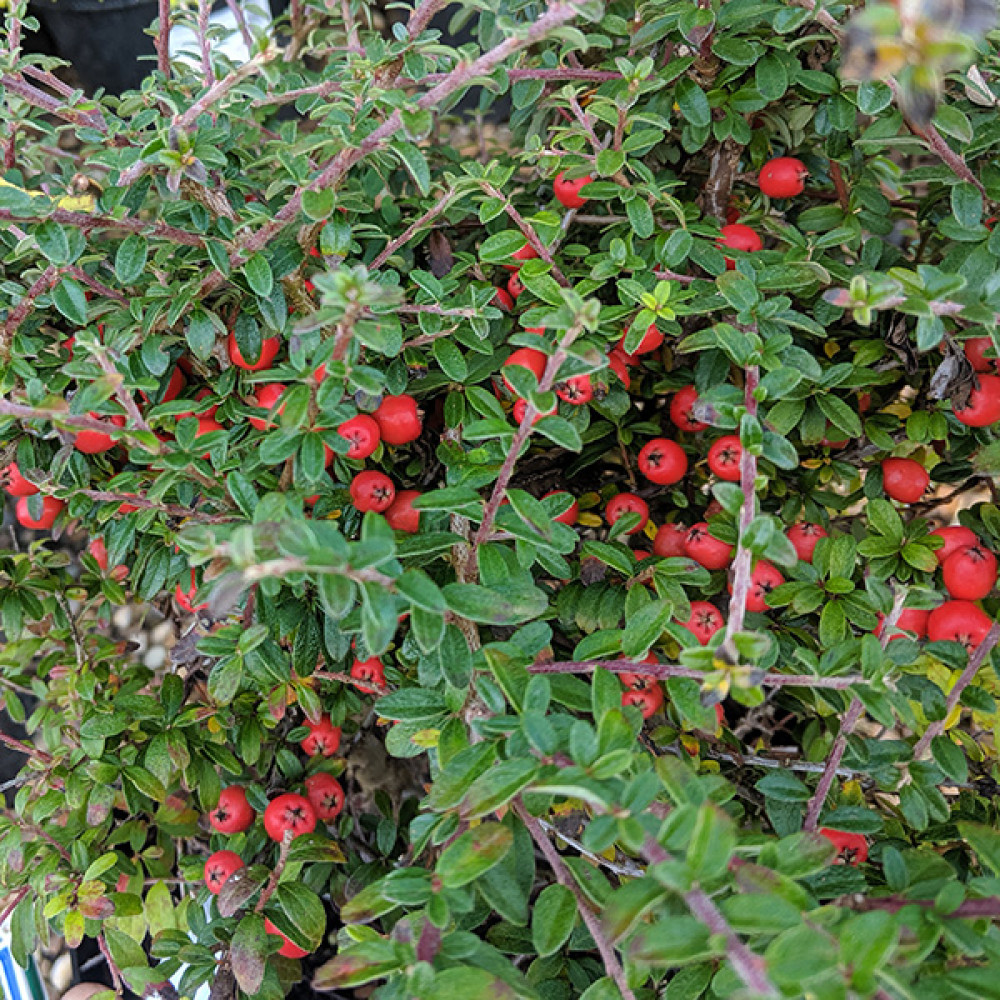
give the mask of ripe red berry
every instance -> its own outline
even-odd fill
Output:
[[[507,290],[509,294],[515,302],[526,289],[521,280],[518,271],[514,271],[510,276],[507,283]]]
[[[497,287],[495,293],[491,302],[497,305],[497,307],[506,312],[511,312],[514,307],[514,300],[506,289]]]
[[[23,496],[18,499],[15,510],[15,516],[20,525],[28,529],[35,530],[46,530],[52,527],[57,517],[65,506],[65,502],[52,496],[43,496],[41,503],[41,513],[37,519],[32,516],[29,506],[29,497]]]
[[[301,835],[310,833],[315,829],[317,818],[314,808],[307,798],[296,793],[285,793],[278,796],[269,803],[264,812],[264,824],[267,835],[273,840],[280,843],[283,839],[286,831],[291,831],[293,839]]]
[[[962,547],[948,557],[942,568],[942,577],[944,585],[949,594],[953,598],[973,601],[984,598],[992,591],[997,579],[997,558],[993,553],[979,544]]]
[[[187,384],[182,370],[176,365],[172,370],[161,400],[159,402],[168,402],[177,398],[183,390]],[[140,390],[140,394],[145,402],[149,403],[149,398],[146,393]]]
[[[626,688],[641,690],[656,686],[658,682],[654,675],[646,672],[629,672],[623,671],[618,674],[619,679]],[[658,664],[657,656],[650,650],[642,660],[638,661],[639,664]]]
[[[250,371],[259,371],[271,367],[272,363],[280,350],[281,342],[279,337],[266,338],[262,340],[259,356],[256,361],[251,362],[245,359],[241,353],[238,345],[235,332],[230,331],[227,340],[227,348],[229,357],[232,364],[242,369]]]
[[[867,859],[868,853],[868,846],[866,838],[861,834],[835,830],[828,828],[819,828],[818,833],[830,841],[837,850],[837,863],[850,865],[857,867]]]
[[[798,522],[788,529],[786,535],[796,552],[798,558],[810,564],[813,560],[814,551],[819,540],[828,534],[822,526],[807,522]]]
[[[366,660],[355,659],[350,670],[350,675],[355,681],[364,682],[374,682],[375,686],[367,683],[357,683],[355,686],[358,691],[368,694],[379,694],[385,685],[384,667],[378,657],[372,657]]]
[[[949,600],[929,613],[927,624],[927,636],[932,641],[944,641],[949,640],[959,642],[971,653],[983,640],[993,624],[992,619],[976,605],[966,600]]]
[[[190,587],[184,590],[179,582],[176,586],[174,593],[175,599],[180,607],[189,613],[193,613],[209,607],[207,603],[203,603],[196,606],[193,603],[194,596],[197,591],[197,587],[195,570],[190,570]]]
[[[422,494],[416,490],[405,490],[396,492],[395,498],[383,514],[392,530],[415,533],[419,530],[420,516],[421,512],[413,507],[413,501]]]
[[[284,957],[294,959],[299,959],[306,956],[310,953],[296,945],[274,925],[272,921],[265,917],[264,920],[264,926],[267,934],[279,937],[283,942],[283,946],[279,949],[278,954]]]
[[[222,425],[212,417],[205,415],[198,415],[197,420],[198,427],[195,436],[196,439],[224,429]],[[206,461],[210,459],[210,451],[207,451],[202,454],[201,458]]]
[[[96,537],[89,544],[87,550],[97,563],[102,572],[108,572],[108,556],[106,546],[104,539],[100,537]],[[128,567],[124,565],[115,566],[111,573],[112,577],[120,581],[128,576]]]
[[[700,522],[693,525],[688,530],[685,541],[685,554],[705,568],[711,570],[720,570],[729,565],[732,559],[733,547],[709,534],[709,525],[705,522]]]
[[[901,503],[914,503],[920,500],[929,484],[930,477],[926,470],[916,460],[905,458],[886,458],[882,463],[883,480],[885,493],[891,498]]]
[[[617,347],[608,352],[608,359],[610,368],[622,383],[625,389],[628,390],[631,384],[631,378],[628,369],[628,356]]]
[[[764,247],[760,237],[753,229],[746,225],[738,223],[722,226],[720,239],[716,242],[718,246],[745,252],[754,252],[759,251]],[[735,268],[735,262],[729,258],[725,258],[727,269],[731,270]]]
[[[318,818],[325,822],[331,821],[339,815],[343,808],[345,797],[344,790],[336,778],[325,772],[318,772],[305,779],[306,794],[315,811]]]
[[[210,893],[217,894],[233,874],[245,866],[243,861],[238,854],[230,850],[219,850],[210,855],[204,866],[204,880]]]
[[[669,485],[679,482],[687,472],[688,460],[683,449],[674,441],[664,438],[655,438],[642,447],[638,456],[638,466],[641,473],[652,482],[659,485]]]
[[[660,527],[653,542],[653,553],[657,556],[665,558],[674,557],[682,557],[686,555],[685,544],[687,529],[684,525],[667,522]]]
[[[774,588],[784,583],[784,577],[777,568],[765,560],[759,560],[752,571],[751,584],[746,603],[746,610],[754,612],[764,612],[769,609],[768,596]],[[733,589],[731,580],[728,584],[728,589],[731,595]]]
[[[721,479],[737,483],[740,479],[740,469],[742,454],[742,447],[738,435],[725,435],[714,442],[709,449],[707,459],[710,470]]]
[[[980,373],[977,377],[980,383],[978,388],[973,388],[964,407],[955,407],[953,411],[956,418],[967,426],[980,427],[989,426],[1000,421],[1000,376]]]
[[[251,826],[255,818],[255,812],[248,802],[244,788],[240,786],[230,786],[221,790],[217,806],[209,814],[209,822],[216,831],[226,834],[240,833]]]
[[[643,719],[649,719],[661,709],[664,700],[662,689],[658,683],[645,688],[631,688],[622,693],[621,703],[623,707],[631,705],[639,709]]]
[[[632,493],[625,492],[617,494],[608,502],[605,513],[609,524],[614,525],[625,513],[633,513],[638,514],[640,519],[638,524],[625,533],[631,535],[642,530],[648,520],[649,512],[648,506],[643,499]]]
[[[572,376],[561,382],[555,387],[556,395],[564,401],[572,405],[583,405],[591,401],[594,395],[590,375],[584,375]]]
[[[533,348],[523,347],[515,350],[504,363],[503,368],[517,366],[524,367],[533,373],[537,381],[541,379],[546,367],[548,356],[543,352]],[[510,392],[516,391],[504,375],[504,383]]]
[[[569,498],[571,502],[567,509],[554,517],[554,520],[569,526],[576,525],[579,515],[579,505],[576,499],[568,493],[563,491],[554,490],[544,494],[544,497],[555,496],[560,496]]]
[[[640,356],[654,351],[661,346],[665,338],[654,323],[650,325],[639,344],[633,352],[629,353],[625,350],[625,340],[627,333],[620,339],[615,349],[620,351],[628,363],[637,364]]]
[[[301,740],[301,746],[304,752],[310,757],[320,755],[328,757],[336,753],[339,748],[341,740],[341,727],[331,725],[330,716],[324,713],[316,723],[306,720],[305,724],[310,733]]]
[[[692,414],[692,409],[698,399],[697,390],[692,384],[677,391],[672,399],[669,411],[670,420],[681,430],[688,432],[698,432],[707,428],[709,425],[695,419]]]
[[[286,385],[279,383],[268,383],[254,389],[253,394],[254,405],[269,414],[286,389]],[[262,417],[249,417],[249,424],[259,431],[265,431],[277,426],[273,422]],[[283,403],[277,410],[279,416],[284,410]]]
[[[761,192],[772,198],[784,198],[795,197],[803,192],[808,171],[803,162],[795,157],[777,157],[767,162],[761,170],[758,181]]]
[[[79,451],[86,454],[98,454],[110,450],[116,443],[115,439],[109,434],[95,430],[86,429],[74,434],[74,447]],[[113,415],[109,417],[91,411],[88,415],[92,418],[120,428],[125,426],[126,421],[124,415]]]
[[[395,488],[390,478],[383,472],[372,470],[362,471],[355,476],[350,485],[350,494],[355,505],[359,511],[364,512],[371,510],[379,512],[384,512],[390,507],[395,498]]]
[[[695,637],[702,646],[707,645],[712,636],[724,627],[725,623],[721,612],[711,603],[701,600],[693,600],[691,604],[691,615],[684,625]]]
[[[978,544],[978,538],[972,530],[961,525],[943,527],[930,532],[930,536],[940,537],[944,543],[942,547],[938,548],[935,552],[939,564],[943,565],[948,558],[959,549],[966,546],[973,546]]]
[[[511,260],[517,262],[512,264],[504,264],[501,266],[510,271],[517,271],[520,265],[525,261],[538,258],[538,254],[530,244],[526,242],[521,248],[511,255]]]
[[[376,449],[381,439],[381,434],[379,425],[374,418],[365,414],[360,414],[342,423],[338,427],[338,434],[350,442],[350,447],[347,453],[347,459],[362,460],[370,456]]]
[[[422,431],[422,422],[416,399],[408,394],[385,396],[373,416],[378,425],[382,440],[391,445],[402,445],[418,440]]]
[[[925,610],[907,608],[902,611],[896,625],[897,630],[890,636],[889,641],[905,638],[904,632],[913,633],[917,639],[926,637],[929,612]],[[883,630],[885,615],[879,614],[875,635],[881,637]]]
[[[566,171],[562,171],[556,175],[553,184],[553,189],[556,199],[565,207],[571,209],[580,209],[587,202],[587,198],[580,194],[581,189],[593,180],[588,174],[582,177],[569,179],[565,175]]]
[[[9,495],[17,497],[26,497],[39,493],[39,488],[22,476],[16,463],[11,461],[0,473],[6,484],[4,488]]]
[[[998,367],[998,359],[995,354],[991,337],[987,336],[969,338],[963,345],[963,352],[972,365],[974,370],[979,373],[995,372]],[[986,352],[990,352],[991,356],[986,358]]]

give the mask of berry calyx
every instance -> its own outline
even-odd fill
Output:
[[[356,681],[355,688],[362,693],[371,694],[377,694],[381,692],[385,685],[384,667],[381,661],[376,657],[372,657],[366,660],[355,659],[350,669],[350,676]],[[360,683],[363,682],[374,682],[374,686],[370,683]]]
[[[702,600],[690,601],[691,613],[687,621],[682,623],[686,629],[691,632],[702,646],[707,645],[713,635],[725,626],[725,622],[720,610],[709,602]]]
[[[817,832],[831,842],[837,851],[837,863],[850,865],[857,867],[867,859],[868,853],[868,846],[866,838],[861,834],[842,831],[826,828],[820,828]]]
[[[588,374],[569,377],[555,386],[556,395],[563,401],[575,406],[584,405],[593,399],[593,388]]]
[[[621,703],[623,707],[631,705],[639,709],[643,719],[648,719],[654,715],[661,709],[664,699],[662,689],[658,683],[644,688],[630,688],[622,693]]]
[[[769,609],[768,598],[772,590],[785,582],[783,576],[775,566],[766,560],[759,560],[755,566],[752,572],[750,589],[746,601],[746,610],[753,612],[764,612]],[[733,593],[732,580],[728,585],[729,592]]]
[[[241,786],[229,786],[221,790],[218,803],[208,816],[210,824],[218,833],[231,834],[242,832],[251,826],[255,818],[255,813],[247,799],[245,789]]]

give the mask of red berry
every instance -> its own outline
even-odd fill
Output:
[[[628,369],[628,356],[617,347],[612,350],[608,353],[609,366],[622,383],[626,390],[630,389],[631,379]]]
[[[707,459],[710,470],[721,479],[737,483],[740,479],[740,469],[742,454],[742,447],[738,435],[725,435],[714,442],[709,449]]]
[[[512,413],[515,422],[518,426],[523,422],[527,409],[527,401],[518,397],[515,401],[512,409]],[[545,416],[551,415],[556,412],[556,408],[554,408],[547,413],[536,412],[531,421],[532,427],[536,424]]]
[[[325,772],[319,772],[306,778],[305,782],[306,794],[316,813],[318,819],[327,822],[336,818],[342,810],[345,798],[345,794],[342,787],[335,777]]]
[[[220,833],[229,834],[239,833],[251,826],[255,818],[255,814],[247,799],[245,789],[240,786],[230,786],[221,790],[217,806],[209,814],[209,820],[212,827]]]
[[[591,401],[593,397],[593,390],[590,375],[584,375],[572,376],[557,384],[555,388],[556,394],[562,400],[572,405],[583,405]]]
[[[175,587],[174,596],[179,606],[187,612],[192,613],[199,611],[208,607],[207,602],[196,606],[192,604],[197,588],[195,570],[190,570],[190,585],[188,589],[184,590],[179,582]]]
[[[172,370],[161,400],[159,402],[168,402],[177,398],[186,386],[186,380],[182,370],[176,365]],[[145,402],[149,403],[149,398],[146,393],[140,390],[140,394]]]
[[[537,258],[538,254],[529,243],[525,242],[525,244],[517,251],[511,255],[511,260],[519,262],[515,264],[502,264],[504,268],[511,271],[517,271],[521,263],[528,260]]]
[[[515,302],[526,289],[521,280],[518,271],[514,271],[510,276],[507,283],[507,290],[509,294]]]
[[[691,601],[691,615],[684,625],[695,637],[702,646],[707,645],[712,636],[724,627],[725,623],[721,612],[711,603],[701,600]]]
[[[52,527],[57,517],[65,506],[65,502],[52,496],[43,496],[41,503],[41,513],[36,521],[29,510],[29,497],[23,496],[18,499],[15,510],[16,519],[23,527],[33,530],[46,530]]]
[[[682,557],[686,555],[685,544],[687,529],[684,525],[672,523],[665,523],[659,529],[653,543],[653,551],[655,555],[666,558],[671,557]]]
[[[224,429],[222,425],[212,417],[205,415],[201,415],[197,417],[198,427],[195,436],[196,439]],[[205,451],[201,457],[206,461],[210,459],[210,451]]]
[[[385,685],[384,669],[380,660],[375,656],[366,660],[355,659],[350,670],[350,676],[356,681],[375,681],[375,686],[359,683],[355,686],[358,691],[368,694],[378,694]]]
[[[800,560],[808,563],[812,563],[815,548],[819,540],[828,534],[821,525],[805,522],[799,522],[789,528],[786,534]]]
[[[891,498],[901,503],[914,503],[920,500],[929,484],[930,477],[926,470],[915,460],[906,458],[886,458],[882,463],[883,480],[885,493]]]
[[[195,400],[199,401],[212,396],[212,392],[206,388],[201,388],[195,395]],[[218,409],[218,403],[209,407],[204,413],[205,416],[214,417],[216,416]]]
[[[39,493],[39,488],[22,476],[16,463],[11,461],[0,473],[6,484],[4,488],[9,495],[17,497],[26,497]]]
[[[338,426],[338,433],[351,443],[346,457],[355,460],[362,460],[370,456],[376,449],[381,439],[380,426],[374,418],[365,414],[359,414]]]
[[[257,387],[252,393],[255,405],[269,414],[286,389],[286,385],[279,383],[270,383]],[[265,431],[277,426],[272,421],[259,417],[249,417],[249,424],[259,431]],[[278,416],[284,411],[283,403],[277,410]]]
[[[565,207],[571,209],[580,209],[588,200],[580,194],[581,189],[593,180],[588,174],[582,177],[571,179],[566,178],[564,170],[556,175],[553,184],[553,189],[556,199]]]
[[[992,552],[980,545],[976,544],[962,547],[948,557],[942,568],[942,577],[944,585],[949,594],[953,598],[973,601],[984,598],[992,591],[997,579],[997,558]]]
[[[643,719],[648,719],[658,712],[663,704],[663,693],[660,685],[656,684],[649,687],[638,689],[630,689],[623,692],[621,700],[622,706],[636,706],[642,714]]]
[[[758,181],[761,192],[771,198],[784,198],[795,197],[803,192],[808,171],[803,162],[795,157],[777,157],[767,162],[761,170]]]
[[[924,638],[927,633],[927,626],[929,614],[928,610],[922,610],[909,608],[903,610],[897,622],[896,631],[890,636],[889,641],[905,638],[904,631],[914,633],[917,639]],[[885,615],[879,614],[879,621],[875,631],[875,635],[881,637],[883,630]]]
[[[527,369],[535,375],[536,381],[541,379],[546,367],[548,359],[547,355],[542,351],[527,347],[523,347],[515,350],[504,363],[503,367],[519,366]],[[514,387],[504,378],[504,382],[509,392],[515,392]]]
[[[946,560],[959,549],[966,546],[973,546],[978,544],[978,538],[972,530],[964,526],[958,525],[943,527],[930,532],[930,536],[940,537],[944,543],[942,547],[938,548],[935,552],[938,562],[943,565]]]
[[[103,538],[97,537],[92,540],[88,546],[88,551],[95,560],[102,572],[108,572],[108,556],[105,542]],[[119,581],[124,580],[128,575],[129,571],[127,566],[123,565],[119,565],[113,568],[110,575],[115,579]]]
[[[293,839],[301,835],[310,833],[315,829],[317,818],[314,808],[307,798],[296,793],[284,793],[271,801],[266,808],[264,814],[264,824],[267,835],[273,840],[280,843],[283,839],[286,831],[291,831]]]
[[[767,598],[771,591],[785,582],[783,576],[777,568],[765,560],[759,560],[753,570],[751,580],[751,584],[746,603],[746,610],[754,612],[762,612],[767,611],[769,607]],[[731,580],[728,585],[728,589],[731,595],[733,589]]]
[[[955,407],[953,411],[956,418],[967,426],[980,427],[989,426],[1000,421],[1000,376],[980,373],[977,377],[980,383],[978,388],[973,388],[965,406],[961,408]]]
[[[514,300],[506,289],[497,287],[495,293],[491,302],[496,304],[499,308],[508,313],[512,311],[514,307]]]
[[[544,497],[555,496],[560,496],[567,497],[572,501],[567,509],[554,517],[554,520],[569,526],[574,526],[577,522],[579,514],[579,506],[577,500],[568,493],[564,491],[554,490],[544,494]]]
[[[720,239],[716,242],[718,246],[745,252],[754,252],[759,251],[763,248],[763,244],[759,236],[753,229],[746,225],[738,223],[722,226]],[[729,258],[725,258],[727,269],[731,270],[735,268],[735,262]]]
[[[659,485],[669,485],[679,482],[687,472],[688,460],[683,449],[674,441],[664,438],[655,438],[642,447],[638,456],[638,466],[641,473],[652,482]]]
[[[929,613],[927,624],[927,636],[932,641],[944,641],[949,640],[961,643],[971,653],[983,640],[993,624],[989,616],[973,603],[965,600],[949,600]]]
[[[361,472],[355,476],[350,485],[350,494],[357,509],[362,512],[373,510],[381,513],[386,511],[392,504],[395,498],[395,488],[390,478],[380,471],[369,470]]]
[[[294,959],[299,959],[306,956],[310,953],[296,945],[274,925],[272,921],[265,917],[264,920],[264,926],[267,934],[279,937],[283,942],[283,946],[279,949],[278,954],[284,957]]]
[[[652,352],[661,346],[664,341],[664,336],[654,323],[650,325],[639,344],[633,352],[629,353],[625,350],[625,340],[627,332],[619,341],[615,349],[621,352],[628,363],[637,364],[639,356]]]
[[[705,521],[693,525],[687,532],[685,543],[685,554],[705,568],[711,570],[720,570],[729,565],[732,560],[733,547],[709,534],[709,526]]]
[[[614,525],[625,513],[633,513],[638,514],[640,519],[638,524],[625,533],[630,535],[641,531],[647,522],[649,514],[648,506],[643,499],[632,493],[618,493],[609,501],[606,508],[606,517],[610,525]]]
[[[109,434],[94,430],[83,430],[75,434],[74,441],[74,447],[79,451],[86,454],[98,454],[110,450],[116,443],[115,439]],[[124,427],[126,422],[124,415],[113,415],[106,419],[102,414],[91,412],[87,415],[94,419],[105,421],[116,427]]]
[[[866,838],[860,834],[841,831],[825,828],[819,828],[818,833],[830,841],[837,850],[838,863],[851,865],[857,867],[867,859],[868,853],[868,846]]]
[[[681,431],[696,432],[706,429],[709,425],[695,419],[692,414],[692,409],[698,399],[697,391],[692,384],[679,390],[673,397],[669,410],[670,419]]]
[[[412,490],[403,490],[396,493],[395,498],[383,514],[392,530],[415,533],[419,530],[420,515],[421,512],[413,507],[413,501],[421,495],[420,491]]]
[[[416,399],[408,394],[386,396],[375,411],[373,416],[378,426],[382,440],[391,445],[401,445],[412,442],[419,438],[422,431],[422,422]]]
[[[134,512],[140,509],[139,507],[124,500],[119,506],[118,513],[125,514]],[[131,496],[138,496],[134,493],[129,492],[124,495]]]
[[[963,349],[965,355],[972,365],[974,370],[979,373],[995,372],[998,367],[998,359],[995,354],[991,337],[984,336],[971,338],[964,342]],[[985,357],[987,351],[991,352],[991,357]]]
[[[333,726],[328,715],[324,713],[316,723],[306,720],[305,724],[310,733],[301,740],[301,747],[306,754],[311,757],[320,755],[328,757],[336,753],[339,748],[341,740],[341,727]]]
[[[210,893],[217,894],[233,874],[245,866],[243,861],[238,854],[229,850],[220,850],[213,853],[206,861],[204,868],[204,880]]]
[[[272,363],[280,350],[281,342],[279,337],[266,338],[262,340],[259,357],[253,362],[246,360],[240,352],[235,333],[231,331],[228,336],[227,347],[229,358],[233,365],[248,371],[259,371],[271,367]]]

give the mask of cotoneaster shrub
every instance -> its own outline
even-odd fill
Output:
[[[198,989],[277,1000],[294,987],[390,1000],[805,997],[933,1000],[997,995],[1000,837],[996,827],[996,549],[1000,542],[997,348],[1000,172],[995,45],[926,16],[896,45],[897,12],[876,6],[847,29],[848,11],[767,0],[452,4],[473,39],[457,48],[428,24],[444,4],[427,0],[386,28],[364,4],[305,0],[244,66],[212,55],[170,67],[164,53],[139,92],[90,100],[59,83],[44,60],[20,54],[23,4],[4,15],[0,442],[7,490],[34,542],[0,552],[0,698],[32,738],[0,737],[26,764],[0,822],[0,904],[21,958],[46,934],[98,938],[119,984],[148,997]],[[148,601],[179,621],[182,637],[162,670],[149,670],[107,632],[113,606]],[[388,755],[359,774],[408,774],[392,794],[351,777],[352,761],[375,746]],[[509,126],[483,119],[500,98],[510,98]],[[59,539],[72,532],[87,548],[78,558]]]

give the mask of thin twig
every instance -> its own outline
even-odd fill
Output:
[[[380,267],[395,253],[409,242],[419,230],[423,228],[427,223],[442,213],[456,196],[455,191],[447,191],[438,201],[419,218],[406,228],[403,233],[387,243],[385,247],[372,262],[369,269],[374,271]]]

